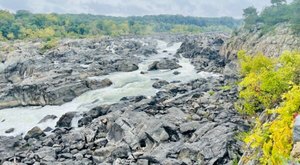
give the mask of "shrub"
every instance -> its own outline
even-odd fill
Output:
[[[241,89],[239,96],[239,101],[242,105],[239,109],[243,112],[250,114],[253,114],[258,111],[268,108],[274,108],[279,103],[281,99],[281,95],[289,89],[290,82],[294,80],[297,76],[299,68],[297,66],[298,62],[291,62],[291,60],[300,58],[300,54],[288,52],[284,53],[280,59],[276,58],[270,58],[265,56],[261,54],[254,56],[247,56],[243,50],[238,53],[241,69],[241,75],[245,78],[238,84]]]
[[[282,102],[281,106],[277,108],[267,111],[271,114],[276,114],[276,119],[272,121],[262,124],[257,119],[256,126],[248,136],[244,139],[247,144],[250,144],[251,148],[256,149],[262,149],[262,156],[259,161],[263,164],[284,164],[289,159],[293,144],[292,139],[292,134],[293,114],[300,111],[300,86],[294,85],[291,90],[283,95],[284,102]]]
[[[42,52],[46,52],[44,51],[57,47],[58,43],[58,40],[56,39],[51,39],[51,40],[44,42],[41,47]]]
[[[254,150],[253,156],[261,155],[259,159],[261,164],[284,164],[288,162],[293,143],[292,140],[292,136],[293,114],[300,112],[300,88],[299,84],[300,62],[300,53],[294,52],[285,52],[278,58],[269,58],[259,54],[253,57],[246,55],[244,51],[240,51],[239,56],[241,67],[241,73],[244,78],[239,85],[241,89],[239,96],[239,102],[237,103],[242,113],[254,114],[259,110],[264,110],[264,119],[256,119],[254,129],[244,138],[244,142]]]

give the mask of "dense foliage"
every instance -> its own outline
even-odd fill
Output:
[[[272,6],[266,7],[259,15],[257,12],[255,8],[251,7],[244,9],[245,24],[245,28],[249,29],[256,26],[257,24],[261,24],[263,29],[263,30],[267,31],[271,28],[275,27],[278,23],[288,23],[292,25],[292,27],[295,31],[296,32],[300,32],[300,0],[293,0],[293,2],[289,4],[286,3],[286,0],[271,0]]]
[[[82,14],[33,14],[27,11],[18,11],[14,14],[0,9],[0,40],[26,39],[29,38],[33,39],[38,38],[49,40],[52,38],[73,37],[83,37],[105,35],[114,36],[136,34],[141,35],[145,34],[165,32],[170,33],[197,33],[209,31],[222,31],[229,32],[240,25],[241,21],[229,17],[217,18],[186,17],[178,15],[162,15],[154,16],[132,17],[116,17]]]
[[[239,97],[240,97],[240,101],[238,103],[240,111],[249,114],[255,114],[255,112],[264,110],[263,117],[256,119],[255,127],[245,138],[245,142],[255,151],[253,156],[257,156],[257,154],[261,154],[260,159],[261,164],[285,164],[289,159],[293,143],[292,140],[292,136],[293,114],[300,112],[300,60],[300,53],[294,52],[285,52],[278,58],[269,58],[261,54],[252,57],[245,54],[242,50],[239,55],[242,76],[244,77],[239,85],[241,89]],[[249,161],[253,158],[249,157]]]

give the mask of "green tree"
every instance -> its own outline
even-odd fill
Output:
[[[187,17],[179,15],[174,16],[170,15],[149,16],[137,17],[130,17],[126,18],[122,17],[116,17],[82,14],[57,14],[53,13],[49,14],[34,14],[24,10],[19,10],[14,14],[4,10],[0,10],[0,33],[3,39],[27,39],[40,38],[44,40],[51,40],[52,38],[75,37],[81,37],[105,35],[114,36],[133,34],[143,35],[147,34],[164,32],[171,33],[199,33],[203,31],[229,31],[240,25],[241,20],[236,20],[228,17],[218,18]]]
[[[4,10],[0,10],[0,30],[3,36],[3,37],[7,38],[9,33],[11,33],[11,30],[10,32],[13,23],[14,21],[14,15],[10,13],[9,12]]]
[[[300,0],[294,0],[294,3],[293,1],[291,9],[292,10],[291,21],[292,27],[298,34],[300,31],[300,16],[299,18],[300,10]]]
[[[254,26],[255,26],[258,21],[258,17],[259,19],[257,9],[253,7],[249,7],[245,9],[244,8],[243,13],[245,24],[245,28],[250,28]]]
[[[18,10],[15,15],[16,18],[21,18],[22,19],[30,17],[32,14],[32,13],[26,10]]]
[[[284,4],[282,3],[286,3],[286,0],[271,0],[271,4],[274,5],[278,6]]]

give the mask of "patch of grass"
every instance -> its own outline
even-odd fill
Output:
[[[215,93],[215,92],[211,90],[208,92],[210,96],[214,95]]]
[[[228,85],[221,87],[221,90],[225,91],[233,89],[232,88],[232,86]]]

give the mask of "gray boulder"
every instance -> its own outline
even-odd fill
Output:
[[[148,71],[158,70],[165,69],[171,69],[169,70],[177,69],[181,67],[177,62],[176,59],[161,59],[163,60],[153,62],[152,64],[148,66]]]
[[[6,133],[9,134],[7,133],[11,133],[16,129],[12,128],[9,128],[11,129],[8,129],[4,132]]]
[[[77,112],[69,112],[65,114],[61,117],[60,118],[57,122],[56,125],[56,127],[71,127],[72,121],[74,117],[75,117]]]
[[[155,82],[152,86],[154,88],[159,89],[163,87],[164,86],[169,84],[170,83],[164,80],[159,80]]]
[[[89,79],[87,80],[87,84],[88,88],[92,89],[93,90],[97,89],[111,86],[112,84],[111,80],[110,80],[106,78],[107,79],[99,80],[93,79]]]
[[[117,71],[126,72],[131,72],[139,69],[138,65],[132,62],[123,60],[121,61],[119,61],[116,65]]]
[[[46,136],[46,135],[39,127],[35,127],[33,128],[27,132],[27,133],[24,138],[26,140],[31,139],[29,138],[39,139],[41,137]]]
[[[48,115],[46,116],[38,122],[38,124],[46,122],[49,120],[53,120],[57,118],[57,116],[53,115]]]

